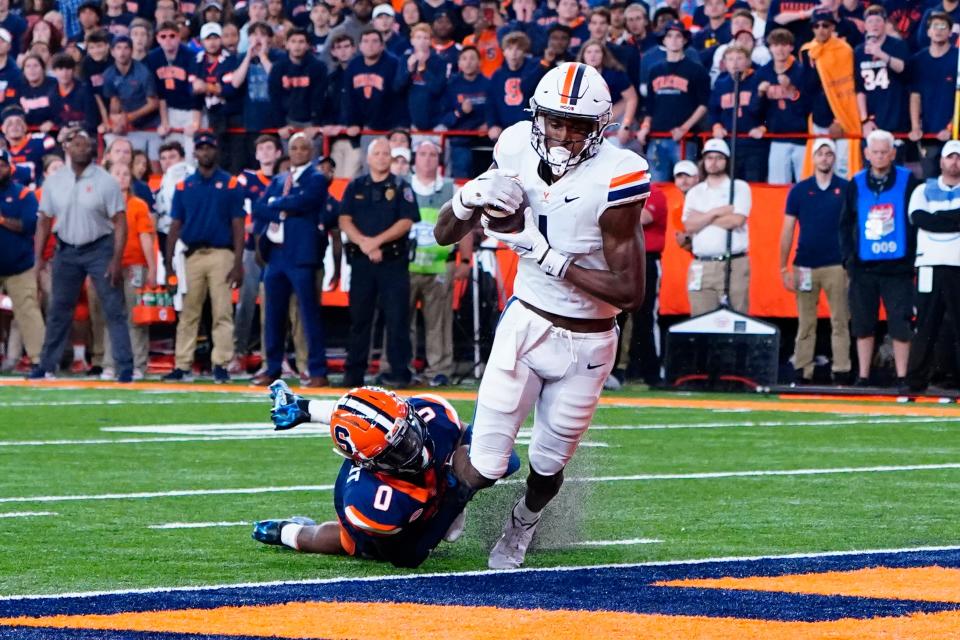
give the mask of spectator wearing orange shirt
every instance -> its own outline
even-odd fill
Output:
[[[497,0],[481,0],[479,16],[474,26],[474,33],[466,37],[463,41],[463,46],[474,46],[480,54],[480,73],[489,79],[496,70],[503,65],[503,54],[497,38],[497,32],[504,22],[502,16],[499,12],[499,4]]]
[[[149,326],[133,324],[131,311],[137,303],[137,289],[156,286],[157,268],[157,256],[155,240],[155,227],[146,202],[131,193],[132,174],[129,165],[118,163],[110,163],[109,172],[119,183],[126,205],[126,213],[128,232],[121,262],[123,270],[123,285],[134,364],[134,379],[142,379],[147,369],[149,350]],[[104,355],[104,376],[112,377],[113,363],[111,341],[107,340]]]

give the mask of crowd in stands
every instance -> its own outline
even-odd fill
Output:
[[[167,249],[176,185],[195,170],[194,134],[207,131],[222,170],[242,187],[248,213],[273,176],[289,168],[288,143],[297,134],[312,142],[314,159],[323,152],[329,177],[352,179],[368,170],[367,151],[377,132],[390,132],[392,172],[409,178],[419,140],[439,141],[440,175],[455,179],[472,178],[489,160],[489,149],[507,127],[530,116],[525,112],[534,87],[549,69],[569,60],[596,66],[610,87],[616,126],[608,129],[608,143],[633,149],[647,157],[654,182],[672,182],[682,159],[698,160],[705,140],[739,134],[733,178],[790,185],[814,174],[813,137],[830,138],[835,144],[837,177],[850,178],[864,167],[863,140],[876,129],[895,134],[896,161],[923,179],[940,174],[940,148],[951,137],[960,27],[960,0],[613,0],[235,0],[0,0],[0,121],[14,181],[37,190],[63,164],[64,132],[82,130],[102,146],[112,174],[123,186],[123,197],[143,201],[151,215],[138,219],[137,233],[156,234],[162,262],[172,260]],[[250,223],[240,278],[230,275],[243,290],[237,314],[236,351],[247,351],[257,283]],[[36,268],[48,294],[53,239],[39,254]],[[139,281],[156,283],[157,259],[143,260]],[[14,364],[21,346],[15,344],[6,366]],[[143,336],[136,366],[142,372]]]

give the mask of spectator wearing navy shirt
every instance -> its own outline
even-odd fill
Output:
[[[935,175],[939,165],[939,143],[951,138],[958,50],[950,44],[952,19],[946,13],[933,13],[928,17],[926,28],[930,42],[929,48],[916,53],[911,59],[909,75],[912,81],[910,89],[909,108],[911,127],[908,139],[919,142],[923,135],[935,135],[937,140],[923,141],[921,145],[924,151],[923,163],[924,175],[929,177]]]
[[[79,73],[78,80],[86,84],[94,97],[98,115],[97,124],[107,121],[107,113],[106,104],[103,99],[103,73],[114,64],[109,51],[110,35],[104,30],[99,30],[85,36],[85,54],[79,64]]]
[[[390,3],[378,5],[372,12],[372,25],[383,35],[385,48],[388,52],[400,59],[405,59],[409,55],[411,44],[408,38],[397,31],[395,12]]]
[[[95,133],[99,117],[96,104],[92,90],[88,84],[78,82],[75,76],[77,65],[76,61],[68,54],[60,53],[52,58],[51,67],[57,83],[54,106],[54,123],[58,129],[79,125],[91,135]]]
[[[960,31],[960,0],[944,0],[940,2],[925,2],[927,6],[919,22],[919,27],[916,31],[916,45],[918,50],[926,49],[930,44],[932,38],[928,32],[927,28],[931,16],[937,13],[945,13],[951,20],[951,26],[950,31],[953,42]]]
[[[435,12],[431,27],[433,33],[432,46],[433,50],[443,61],[446,67],[448,77],[456,67],[458,55],[462,45],[454,39],[455,27],[452,14],[444,10]]]
[[[312,6],[312,0],[284,0],[285,14],[295,27],[306,29],[311,25],[310,15]]]
[[[485,108],[490,81],[480,73],[480,55],[475,47],[464,47],[460,54],[458,65],[459,73],[453,75],[447,84],[444,105],[444,116],[441,122],[448,130],[484,130],[486,126],[486,113]],[[481,137],[448,137],[450,154],[450,175],[454,178],[468,178],[475,175],[473,167],[473,149],[484,141]]]
[[[588,24],[590,39],[597,40],[605,46],[621,65],[628,81],[635,88],[639,80],[640,52],[634,47],[621,45],[611,41],[610,37],[611,25],[611,13],[606,7],[597,7],[591,14]]]
[[[0,115],[2,122],[2,130],[7,149],[10,153],[17,170],[23,172],[19,180],[26,184],[42,181],[42,157],[56,148],[55,140],[45,133],[28,133],[24,112],[20,107],[14,105],[4,108]]]
[[[46,74],[46,66],[42,58],[34,54],[28,54],[23,58],[22,65],[24,77],[20,99],[20,105],[23,109],[27,126],[45,132],[49,132],[55,128],[54,115],[57,86],[57,81]]]
[[[503,41],[504,65],[491,76],[486,105],[488,136],[491,140],[497,140],[504,129],[529,117],[526,111],[529,95],[535,87],[536,81],[542,76],[541,65],[536,61],[527,58],[530,44],[528,37],[519,31],[507,35]]]
[[[739,46],[731,46],[725,51],[724,64],[727,71],[718,78],[711,95],[709,106],[714,138],[725,138],[731,133],[736,116],[738,133],[747,133],[750,138],[738,138],[735,177],[750,182],[766,182],[768,151],[766,142],[762,139],[766,131],[764,124],[763,105],[759,91],[759,82],[756,72],[751,68],[747,51]],[[739,115],[734,112],[735,88],[734,74],[739,74]]]
[[[183,145],[188,158],[192,156],[193,133],[200,127],[200,113],[196,99],[193,94],[190,77],[194,64],[195,54],[186,46],[181,43],[181,38],[177,22],[170,21],[160,24],[157,30],[156,39],[159,45],[148,54],[144,62],[151,72],[159,101],[159,125],[156,133],[166,141],[177,140]]]
[[[18,104],[23,82],[23,78],[20,70],[16,64],[15,57],[10,55],[12,42],[12,35],[5,28],[0,28],[0,109],[12,104]]]
[[[621,45],[632,47],[636,52],[639,59],[645,52],[659,45],[659,38],[650,28],[649,18],[646,7],[639,3],[635,3],[627,6],[624,11],[625,25],[625,32]]]
[[[706,70],[699,62],[687,56],[685,48],[690,36],[681,22],[674,21],[667,24],[662,35],[662,42],[666,52],[666,59],[651,69],[647,86],[646,105],[646,114],[637,133],[637,140],[641,145],[647,144],[649,133],[668,134],[663,137],[653,137],[647,146],[647,158],[650,164],[652,181],[660,182],[671,181],[673,165],[681,160],[681,140],[706,116],[710,93],[709,78]],[[696,157],[695,143],[687,140],[684,158],[689,159]]]
[[[708,21],[693,35],[692,46],[704,56],[705,52],[711,61],[713,56],[708,52],[712,49],[731,40],[732,36],[729,23],[726,16],[727,8],[725,0],[704,0],[703,9]]]
[[[314,56],[321,60],[324,56],[328,44],[331,31],[330,20],[331,16],[329,7],[325,2],[319,1],[314,3],[310,11],[310,24],[306,27],[310,46]]]
[[[851,368],[847,278],[840,249],[840,218],[848,182],[834,174],[836,144],[828,138],[819,138],[813,144],[814,175],[793,185],[788,195],[780,240],[780,270],[784,288],[796,294],[798,314],[798,329],[793,360],[799,383],[813,383],[814,363],[817,329],[817,306],[823,290],[829,304],[830,314],[833,382],[848,385]],[[799,237],[791,270],[790,259],[796,226],[799,225]]]
[[[35,269],[34,236],[36,230],[38,203],[32,191],[12,178],[13,160],[7,150],[0,150],[0,288],[6,291],[12,300],[14,320],[21,332],[28,357],[33,365],[39,364],[43,344],[45,327],[43,317],[40,311],[37,274]],[[19,359],[21,353],[16,353],[11,355]]]
[[[20,44],[28,28],[28,22],[18,13],[14,13],[10,12],[10,0],[0,0],[0,28],[4,28],[10,33],[12,38],[10,54],[16,58],[19,54],[21,49]]]
[[[281,114],[275,113],[269,89],[269,76],[275,61],[284,55],[281,50],[271,50],[270,43],[273,37],[273,29],[266,22],[258,22],[251,25],[248,32],[249,44],[245,54],[232,76],[232,83],[242,97],[242,121],[244,132],[244,164],[252,164],[255,142],[261,131],[281,126],[282,122]]]
[[[805,84],[803,66],[794,55],[794,36],[788,29],[777,28],[768,35],[768,43],[773,59],[757,71],[759,90],[764,102],[765,124],[771,138],[768,165],[768,181],[772,184],[790,184],[799,179],[802,173],[806,154],[806,137],[777,139],[776,134],[806,134],[808,130],[809,105],[804,92]]]
[[[434,22],[436,15],[441,12],[446,12],[452,15],[456,13],[458,8],[456,4],[450,0],[418,0],[417,4],[419,8],[421,22],[429,24]]]
[[[77,12],[77,18],[80,28],[80,33],[78,39],[85,39],[86,35],[101,28],[102,9],[99,0],[86,0],[79,5]]]
[[[105,0],[104,6],[105,10],[102,20],[103,25],[111,35],[130,35],[130,28],[131,24],[135,18],[135,14],[128,10],[126,4],[126,0]]]
[[[194,139],[197,172],[177,184],[171,208],[172,221],[167,240],[166,273],[174,273],[172,259],[178,238],[186,245],[185,275],[187,288],[177,328],[175,369],[163,380],[177,382],[191,379],[199,320],[208,294],[211,300],[213,349],[211,356],[214,382],[223,383],[230,380],[227,368],[233,357],[233,310],[231,286],[239,287],[243,280],[244,212],[241,192],[237,187],[236,179],[218,166],[217,138],[210,132],[199,132]]]
[[[886,35],[886,12],[882,6],[873,5],[864,13],[866,33],[865,43],[855,47],[855,76],[858,106],[862,124],[862,135],[866,136],[878,127],[896,134],[909,132],[909,99],[907,81],[905,73],[910,56],[909,48],[903,41]]]
[[[500,42],[507,34],[517,31],[525,33],[531,42],[531,53],[536,56],[542,56],[546,47],[548,35],[546,27],[538,23],[535,18],[537,4],[536,0],[514,0],[511,5],[514,13],[514,18],[498,28],[497,35]]]
[[[205,49],[196,55],[190,77],[194,96],[202,102],[202,119],[206,120],[210,128],[220,140],[220,145],[227,157],[222,160],[228,164],[227,169],[233,173],[242,169],[244,150],[242,137],[229,135],[227,130],[231,123],[231,118],[237,117],[231,124],[240,125],[240,102],[234,99],[238,92],[232,83],[232,75],[237,65],[236,58],[225,51],[222,45],[222,29],[219,24],[207,22],[200,30],[200,39]]]
[[[797,43],[803,44],[810,41],[813,35],[811,23],[812,13],[822,5],[821,0],[772,0],[769,11],[774,24],[786,28],[792,32]]]
[[[345,76],[345,100],[342,112],[348,135],[355,136],[361,128],[382,131],[405,125],[402,114],[398,117],[397,105],[402,103],[404,90],[408,82],[407,66],[385,52],[381,34],[371,27],[362,34],[359,47],[361,53],[348,64]]]
[[[158,100],[152,74],[146,66],[132,59],[132,44],[129,36],[117,36],[113,42],[110,50],[115,63],[104,72],[104,100],[108,102],[108,117],[104,119],[108,124],[109,133],[106,137],[107,145],[116,136],[127,135],[136,148],[146,151],[151,161],[156,161],[158,157],[159,137],[155,131],[160,122],[157,114]]]
[[[288,32],[286,42],[287,55],[276,61],[271,70],[269,78],[270,93],[274,103],[274,107],[283,117],[284,126],[280,130],[280,138],[289,138],[294,129],[305,129],[320,125],[327,86],[327,78],[324,66],[311,55],[306,30],[295,28]],[[313,137],[312,130],[308,137]]]
[[[410,85],[408,91],[408,106],[413,129],[432,130],[440,123],[443,106],[442,98],[446,85],[446,64],[440,57],[433,53],[431,46],[431,31],[429,25],[421,24],[414,27],[411,31],[412,53],[404,59],[410,79]]]
[[[727,47],[736,44],[746,49],[755,68],[759,68],[769,63],[771,59],[771,54],[768,48],[764,45],[762,39],[759,43],[753,32],[754,20],[753,14],[746,10],[736,10],[730,19],[730,27],[733,37],[728,43],[720,45],[714,48],[710,65],[710,73],[711,81],[715,81],[722,71],[722,64],[723,56]]]
[[[587,19],[582,15],[579,3],[575,0],[558,0],[556,7],[556,17],[555,22],[568,27],[571,29],[571,55],[575,55],[578,51],[583,42],[590,38],[590,34],[588,26]]]
[[[330,145],[330,156],[338,177],[351,179],[358,174],[362,166],[361,152],[359,148],[359,136],[349,136],[345,134],[347,119],[343,111],[347,99],[346,94],[352,88],[347,85],[347,69],[357,50],[356,44],[348,33],[342,33],[331,36],[330,51],[335,64],[328,77],[328,87],[323,114],[323,133]]]
[[[345,33],[351,35],[356,43],[360,42],[362,34],[372,27],[372,17],[373,5],[372,0],[354,0],[352,7],[348,8],[338,2],[334,9],[335,16],[339,8],[340,15],[346,16],[341,23],[335,25],[330,37]],[[329,48],[322,59],[328,68],[332,67],[332,61]]]

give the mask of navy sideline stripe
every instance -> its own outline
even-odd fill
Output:
[[[679,579],[762,576],[850,570],[871,567],[905,568],[925,566],[960,567],[960,551],[947,551],[812,558],[799,558],[659,566],[619,567],[557,571],[532,571],[504,574],[432,577],[405,581],[347,581],[329,584],[231,588],[202,591],[112,595],[82,598],[0,601],[0,617],[93,613],[104,614],[131,611],[276,604],[301,601],[399,602],[561,610],[603,610],[670,615],[692,615],[813,622],[851,618],[867,618],[960,609],[959,603],[935,602],[712,589],[649,586],[654,582]]]

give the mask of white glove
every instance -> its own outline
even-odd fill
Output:
[[[509,212],[513,212],[521,205],[523,197],[523,190],[518,180],[516,172],[500,169],[491,169],[464,184],[452,202],[454,215],[461,220],[470,220],[476,208],[494,207]]]
[[[571,262],[570,258],[551,248],[548,241],[539,230],[530,207],[527,207],[523,213],[525,221],[523,229],[515,233],[503,233],[490,230],[485,223],[488,219],[483,216],[480,223],[484,226],[486,235],[502,242],[522,258],[534,259],[541,270],[549,276],[562,279]]]

